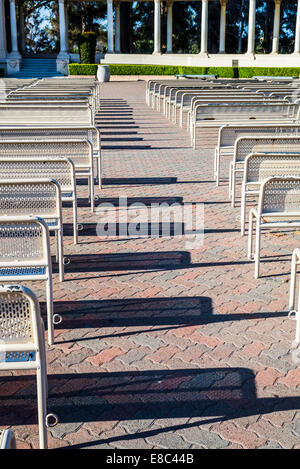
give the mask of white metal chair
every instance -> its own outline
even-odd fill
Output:
[[[33,181],[43,179],[52,179],[58,182],[61,190],[61,198],[62,202],[71,202],[73,209],[73,222],[74,244],[77,244],[78,240],[77,219],[77,202],[76,189],[75,168],[73,162],[67,158],[48,159],[40,158],[41,159],[33,158],[24,159],[22,158],[0,158],[0,183],[14,178],[19,179],[24,178]]]
[[[24,179],[11,180],[0,181],[0,216],[13,216],[17,215],[36,216],[44,219],[47,224],[49,231],[55,232],[56,242],[56,260],[59,265],[59,278],[62,283],[64,279],[63,234],[62,210],[61,203],[61,190],[59,185],[56,181],[48,179],[36,179],[38,180]]]
[[[264,180],[261,185],[260,189],[258,207],[250,209],[249,220],[248,247],[248,258],[255,261],[255,278],[259,278],[260,267],[261,232],[263,228],[267,228],[271,229],[278,228],[296,228],[300,227],[300,177],[271,177]],[[256,234],[255,251],[253,254],[253,236],[254,220],[256,223]]]
[[[42,280],[46,281],[47,322],[48,326],[48,341],[49,345],[53,345],[54,341],[54,322],[61,322],[61,317],[58,315],[53,315],[52,267],[51,263],[48,226],[44,220],[36,217],[14,216],[15,217],[2,216],[0,219],[0,282],[8,282],[17,281],[17,282]]]
[[[236,180],[238,174],[243,175],[245,160],[246,156],[251,153],[295,153],[299,152],[300,139],[300,135],[289,135],[287,136],[264,136],[242,137],[238,138],[235,143],[233,158],[230,164],[229,177],[229,195],[231,198],[233,207],[235,206],[236,192]]]
[[[62,157],[67,157],[71,159],[74,164],[76,178],[87,178],[89,187],[89,197],[92,213],[94,210],[94,181],[93,158],[93,148],[91,143],[85,139],[58,140],[40,140],[27,138],[23,141],[19,140],[0,140],[0,159],[5,158],[10,158],[34,159],[32,158],[56,159]]]
[[[249,196],[258,196],[260,187],[262,181],[269,177],[300,177],[300,147],[299,149],[299,153],[269,153],[251,154],[247,156],[245,161],[244,176],[242,186],[241,213],[241,235],[245,235],[245,224],[246,204]]]
[[[9,430],[4,430],[0,431],[0,449],[16,449],[16,442],[15,437],[13,431]]]
[[[57,417],[53,414],[47,415],[47,369],[46,354],[44,336],[44,327],[40,312],[39,303],[34,293],[30,290],[22,286],[0,286],[0,293],[0,371],[8,371],[31,370],[36,371],[37,385],[37,397],[38,413],[39,435],[40,449],[47,449],[47,423],[53,419],[53,423],[57,423]],[[6,444],[10,441],[12,444],[13,438],[3,437]]]

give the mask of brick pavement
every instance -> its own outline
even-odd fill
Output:
[[[272,234],[263,238],[263,253],[268,257],[262,263],[262,279],[253,280],[253,263],[247,261],[246,252],[247,238],[241,238],[239,232],[239,207],[232,209],[228,200],[226,182],[217,189],[212,179],[213,148],[192,150],[186,133],[146,106],[144,82],[131,83],[109,83],[103,85],[103,109],[97,120],[102,132],[105,184],[101,192],[96,188],[97,202],[114,204],[109,213],[120,217],[116,235],[97,236],[96,227],[100,214],[91,215],[84,198],[88,190],[83,181],[79,186],[79,221],[84,223],[79,246],[72,245],[71,208],[64,209],[66,255],[70,259],[64,284],[59,284],[55,273],[55,312],[61,312],[65,321],[56,329],[56,345],[48,350],[49,374],[49,411],[59,414],[60,424],[49,432],[50,448],[233,448],[298,448],[300,431],[299,397],[300,371],[290,352],[296,324],[287,319],[288,282],[292,249],[299,244],[299,235],[286,232],[279,236]],[[187,236],[145,237],[131,233],[124,237],[124,208],[119,203],[119,196],[127,196],[129,203],[145,203],[144,218],[148,213],[150,204],[165,202],[205,204],[205,236],[203,245],[188,249]],[[12,426],[16,433],[19,447],[28,448],[38,446],[35,404],[35,382],[32,374],[20,372],[14,376],[2,372],[0,382],[0,426]],[[44,300],[42,283],[29,284]],[[149,228],[143,218],[140,228]]]

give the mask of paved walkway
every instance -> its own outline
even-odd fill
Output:
[[[97,188],[98,204],[111,202],[110,217],[119,216],[116,236],[97,236],[96,226],[101,214],[91,214],[84,200],[80,202],[79,221],[84,223],[80,246],[72,246],[71,209],[65,209],[66,256],[70,258],[65,283],[59,284],[55,273],[55,311],[63,314],[64,321],[56,330],[56,345],[49,350],[49,411],[59,414],[60,424],[51,430],[50,447],[102,448],[299,448],[300,423],[299,408],[300,370],[291,352],[295,323],[287,319],[288,283],[292,248],[299,244],[298,233],[264,236],[263,248],[268,260],[262,263],[262,279],[253,280],[253,264],[246,259],[247,239],[239,235],[238,208],[232,209],[228,201],[226,182],[217,189],[212,179],[213,149],[192,151],[188,135],[145,105],[145,83],[109,83],[103,85],[103,109],[98,122],[102,132],[105,184],[101,193]],[[146,237],[131,233],[124,237],[124,214],[134,216],[134,209],[126,210],[119,201],[119,196],[127,196],[129,204],[142,202],[147,206],[142,215],[146,217],[151,203],[204,203],[205,217],[205,236],[203,246],[189,245],[187,236],[178,236],[173,225],[174,236]],[[21,448],[36,447],[38,443],[36,422],[34,377],[17,372],[17,379],[8,373],[0,379],[0,426],[13,425]],[[41,283],[30,286],[42,296],[43,290]],[[86,195],[87,187],[80,184],[80,197]],[[143,218],[139,227],[149,229]],[[280,259],[274,256],[280,251]]]

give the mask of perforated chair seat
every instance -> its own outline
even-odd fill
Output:
[[[6,268],[0,268],[0,277],[18,276],[22,277],[23,276],[41,276],[46,275],[46,268],[42,266],[37,266],[39,267],[26,267]]]

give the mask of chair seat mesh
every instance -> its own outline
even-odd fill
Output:
[[[42,267],[26,267],[0,268],[0,278],[6,276],[33,276],[37,275],[37,276],[41,275],[45,275],[46,271],[46,267],[40,266]]]

